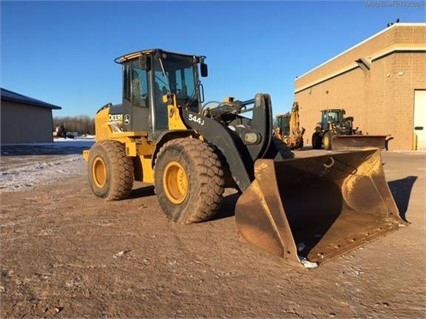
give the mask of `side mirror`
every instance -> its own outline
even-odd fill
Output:
[[[208,75],[208,69],[207,64],[203,63],[201,63],[200,66],[200,72],[202,77],[207,77]]]

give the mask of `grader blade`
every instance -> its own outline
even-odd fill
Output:
[[[237,227],[247,241],[287,260],[302,263],[306,262],[318,264],[349,251],[367,242],[384,235],[398,228],[404,221],[400,219],[398,210],[386,181],[382,165],[380,149],[367,149],[351,152],[335,153],[313,157],[280,161],[266,160],[257,160],[255,164],[255,179],[239,198],[235,210]]]

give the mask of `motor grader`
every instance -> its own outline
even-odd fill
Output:
[[[123,93],[121,105],[107,104],[99,109],[95,117],[96,141],[90,150],[85,150],[82,155],[87,162],[89,184],[94,194],[107,200],[119,200],[128,197],[136,180],[154,185],[161,208],[171,221],[188,224],[210,220],[220,209],[225,188],[236,188],[240,194],[235,207],[235,218],[238,230],[247,241],[269,252],[306,266],[316,265],[397,228],[402,221],[385,179],[379,149],[328,154],[309,158],[293,158],[272,136],[272,105],[270,95],[258,92],[252,99],[242,101],[227,97],[223,102],[212,101],[205,104],[200,76],[205,77],[208,72],[204,56],[175,53],[159,49],[150,49],[123,55],[114,61],[122,65]]]

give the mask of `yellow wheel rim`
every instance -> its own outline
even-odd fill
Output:
[[[107,172],[105,163],[102,158],[98,157],[94,160],[92,167],[92,172],[93,180],[95,184],[98,188],[102,188],[106,185]]]
[[[174,204],[181,204],[186,198],[188,194],[188,179],[185,170],[182,165],[177,162],[173,161],[166,165],[163,176],[163,185],[165,193],[168,199]]]
[[[331,144],[331,140],[329,139],[332,138],[328,135],[325,135],[323,139],[324,148],[326,149],[330,149]]]

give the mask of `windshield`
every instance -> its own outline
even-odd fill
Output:
[[[334,123],[340,123],[342,120],[342,116],[341,112],[337,111],[329,110],[330,111],[326,111],[323,113],[323,117],[322,122],[325,123],[331,122]]]
[[[192,110],[198,112],[199,105],[197,87],[198,80],[197,73],[197,64],[193,65],[193,58],[189,56],[178,56],[170,54],[162,54],[161,57],[157,56],[154,59],[154,80],[155,90],[162,95],[169,93],[175,94],[179,105],[183,107],[188,107]]]
[[[280,127],[283,135],[289,135],[290,130],[290,126],[289,123],[290,117],[288,116],[280,116],[282,117],[278,117],[277,120],[278,127]]]

